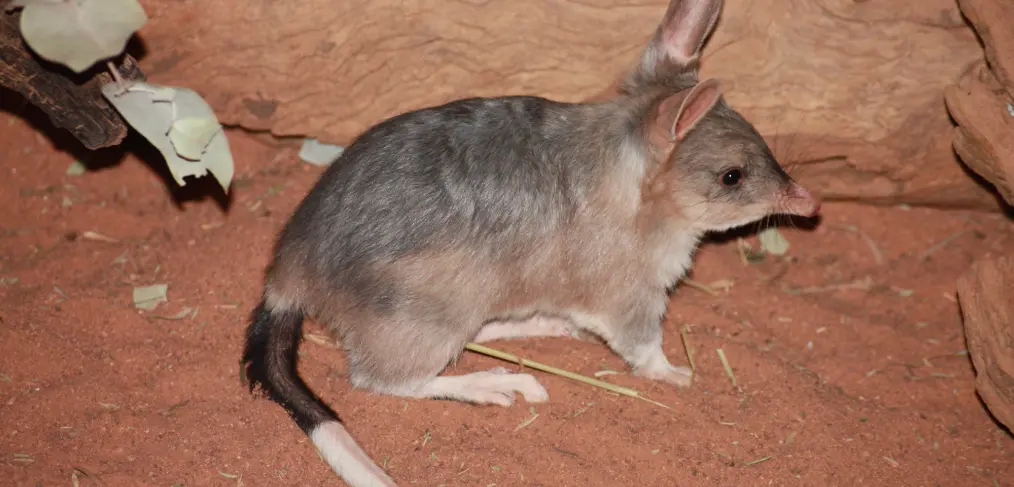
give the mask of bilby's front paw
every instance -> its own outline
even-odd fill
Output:
[[[682,388],[690,386],[692,381],[693,373],[690,368],[683,366],[674,366],[670,364],[663,364],[659,366],[638,368],[634,370],[634,375],[643,377],[654,380],[670,383]]]

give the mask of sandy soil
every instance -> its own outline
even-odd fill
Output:
[[[691,389],[681,391],[628,375],[619,358],[600,345],[561,338],[493,343],[494,347],[588,375],[604,370],[618,371],[602,379],[637,389],[672,410],[537,372],[552,397],[549,404],[503,408],[374,396],[349,388],[343,357],[312,323],[304,343],[302,369],[309,383],[342,415],[368,452],[400,480],[412,485],[513,486],[639,485],[806,486],[1014,486],[1014,439],[989,416],[975,394],[954,289],[955,278],[974,260],[1014,246],[1014,225],[1002,215],[829,204],[815,230],[784,230],[791,247],[787,255],[744,263],[734,238],[704,245],[691,278],[701,283],[730,284],[714,295],[686,286],[674,293],[666,326],[666,348],[674,363],[688,363],[679,330],[685,326],[698,373]],[[278,406],[250,396],[240,383],[238,361],[246,318],[261,289],[261,276],[276,231],[322,170],[299,161],[295,150],[230,132],[238,172],[229,211],[223,210],[210,180],[177,191],[167,180],[160,160],[141,148],[143,160],[115,149],[93,154],[77,150],[59,134],[51,138],[12,114],[0,114],[0,485],[212,486],[341,485]],[[132,288],[157,283],[168,284],[168,301],[149,312],[134,309]],[[486,369],[503,363],[467,352],[451,373]],[[65,173],[77,157],[91,168],[79,176]],[[736,380],[733,385],[715,350],[723,349]]]

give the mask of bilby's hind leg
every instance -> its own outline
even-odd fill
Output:
[[[498,340],[541,337],[575,337],[576,327],[568,319],[536,315],[524,320],[506,320],[490,322],[484,325],[473,339],[475,343],[480,343]]]
[[[545,402],[549,395],[532,375],[509,373],[502,367],[458,376],[438,376],[463,351],[465,344],[476,331],[450,325],[435,315],[426,320],[380,319],[365,317],[358,322],[356,327],[347,331],[342,340],[349,362],[349,379],[355,387],[389,395],[418,398],[449,399],[480,404],[495,404],[508,407],[513,403],[516,392],[522,394],[528,402]],[[414,313],[419,316],[425,313]]]
[[[489,370],[456,376],[438,376],[412,391],[406,391],[406,395],[420,398],[449,399],[479,404],[494,404],[507,407],[514,403],[516,393],[520,393],[528,403],[540,403],[548,400],[548,394],[544,387],[530,374],[509,373],[503,366]]]

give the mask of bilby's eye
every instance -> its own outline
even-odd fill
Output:
[[[738,169],[734,169],[726,171],[722,174],[721,179],[722,184],[726,186],[731,187],[738,185],[742,180],[742,172]]]

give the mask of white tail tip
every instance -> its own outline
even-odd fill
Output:
[[[330,467],[351,487],[397,487],[396,483],[378,466],[364,452],[340,423],[332,421],[319,424],[308,436]]]

